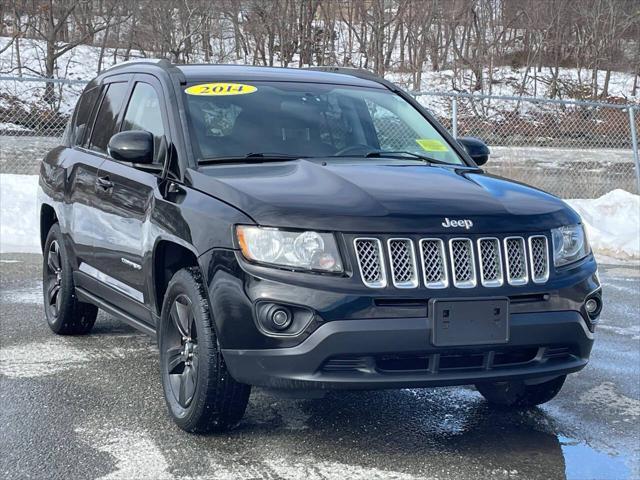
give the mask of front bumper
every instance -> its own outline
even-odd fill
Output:
[[[432,344],[432,321],[428,306],[431,299],[453,299],[468,298],[470,291],[452,288],[437,291],[386,289],[377,290],[364,288],[354,277],[318,276],[279,270],[247,264],[236,251],[214,250],[200,259],[206,279],[216,331],[227,366],[234,378],[244,383],[272,388],[306,390],[404,388],[472,384],[487,381],[521,379],[534,381],[578,371],[587,364],[593,342],[593,322],[589,322],[584,306],[587,297],[599,294],[600,286],[592,256],[554,275],[546,284],[473,289],[476,298],[509,297],[509,343],[468,347],[437,347]],[[278,335],[264,331],[257,320],[261,301],[312,311],[312,318],[298,334]]]
[[[579,311],[560,311],[555,312],[512,314],[510,320],[511,338],[507,344],[478,347],[440,348],[430,345],[431,331],[430,320],[425,318],[402,318],[332,321],[321,326],[302,343],[294,347],[256,350],[223,349],[223,356],[233,377],[243,383],[280,389],[297,389],[304,390],[408,388],[472,384],[482,382],[558,376],[580,370],[587,364],[593,341],[593,337]]]

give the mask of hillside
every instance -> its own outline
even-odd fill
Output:
[[[73,84],[56,84],[53,102],[45,102],[44,82],[21,82],[9,80],[0,80],[0,129],[17,132],[35,129],[43,117],[58,129],[72,109],[85,81],[94,77],[98,71],[99,46],[79,45],[58,58],[54,77],[80,82]],[[548,97],[552,76],[552,69],[545,68],[533,73],[525,68],[497,67],[490,70],[485,69],[485,75],[491,77],[491,84],[483,91],[486,95]],[[420,92],[468,92],[459,86],[459,78],[472,75],[471,71],[455,72],[448,70],[433,71],[426,70],[422,72]],[[22,38],[20,48],[22,72],[25,77],[42,77],[45,46],[44,42]],[[622,72],[612,72],[608,84],[609,95],[606,100],[615,103],[640,102],[640,89],[633,97],[634,74]],[[562,90],[568,93],[576,92],[580,83],[588,73],[580,69],[560,68],[557,81],[564,86]],[[7,37],[0,37],[0,75],[16,75],[16,61],[14,49],[10,47],[2,51],[11,39]],[[105,49],[102,53],[103,69],[124,60],[124,50]],[[437,114],[446,115],[451,101],[445,98],[421,97]],[[414,92],[412,74],[390,71],[385,77]],[[132,50],[129,58],[144,57],[140,51]],[[560,95],[562,99],[569,100],[576,97]],[[288,63],[297,67],[297,58]],[[599,80],[602,85],[605,80],[603,75]]]

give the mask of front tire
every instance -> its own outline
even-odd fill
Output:
[[[481,383],[476,385],[476,389],[481,393],[486,400],[490,403],[504,407],[517,408],[528,408],[545,403],[553,399],[560,391],[566,379],[566,375],[562,375],[549,381],[537,384],[528,385],[521,381],[492,383]]]
[[[96,306],[78,301],[75,290],[71,266],[68,259],[59,224],[55,223],[49,231],[45,243],[43,259],[43,290],[45,315],[50,329],[57,334],[66,335],[82,335],[90,332],[96,320],[98,310]]]
[[[177,425],[185,431],[201,433],[226,431],[234,427],[244,415],[250,394],[250,386],[235,381],[227,370],[214,329],[208,301],[199,271],[195,267],[177,271],[169,283],[163,303],[159,332],[160,362],[164,395],[171,416]]]

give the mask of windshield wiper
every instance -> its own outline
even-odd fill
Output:
[[[272,162],[294,160],[308,158],[307,156],[295,155],[285,153],[273,152],[251,152],[243,156],[239,156],[217,157],[201,159],[198,164],[238,163],[253,163]]]
[[[251,152],[246,155],[245,158],[258,158],[262,159],[265,158],[269,159],[274,158],[286,159],[290,159],[309,158],[308,156],[291,154],[276,152]]]
[[[382,158],[386,157],[391,158],[404,158],[403,156],[410,156],[420,160],[427,163],[433,164],[452,165],[457,165],[450,162],[448,162],[424,155],[410,151],[401,150],[393,151],[379,150],[375,150],[366,153],[363,157],[370,158]]]

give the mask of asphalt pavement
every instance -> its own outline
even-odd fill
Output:
[[[168,418],[161,389],[157,351],[154,340],[101,312],[91,335],[80,337],[56,337],[47,327],[43,312],[40,275],[41,259],[38,255],[0,254],[0,478],[161,479],[324,479],[416,479],[640,479],[640,267],[602,265],[600,271],[606,302],[590,364],[581,372],[569,377],[559,397],[544,406],[520,412],[492,409],[472,387],[331,394],[318,400],[284,400],[254,388],[245,418],[236,430],[224,435],[195,436],[182,432]]]

